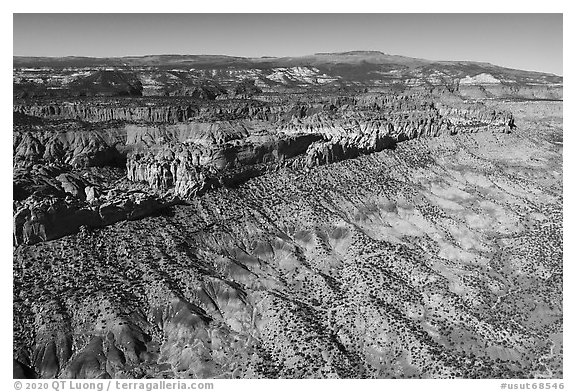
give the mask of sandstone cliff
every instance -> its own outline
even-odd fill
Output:
[[[242,131],[232,131],[234,127],[227,129],[213,127],[206,132],[194,132],[200,138],[183,141],[173,137],[163,139],[162,146],[152,147],[148,151],[129,154],[127,160],[127,175],[130,180],[145,182],[155,189],[165,190],[173,188],[180,197],[187,198],[226,182],[236,184],[249,178],[280,167],[305,168],[331,163],[393,148],[397,142],[418,138],[486,130],[508,133],[513,125],[513,117],[508,113],[489,110],[481,106],[466,108],[436,110],[435,106],[417,105],[418,111],[403,110],[410,104],[400,105],[400,109],[383,111],[372,101],[372,109],[363,116],[353,115],[336,121],[329,112],[321,111],[310,114],[302,107],[300,116],[292,116],[290,121],[279,123],[275,132],[269,130],[267,135],[261,135],[261,123],[236,123]],[[167,146],[166,141],[174,142]]]
[[[30,243],[56,238],[77,231],[80,226],[100,227],[118,221],[151,214],[157,209],[174,202],[173,196],[189,200],[217,187],[234,187],[254,177],[284,168],[299,170],[349,159],[395,147],[396,143],[413,139],[482,131],[509,132],[515,123],[510,113],[464,102],[456,97],[446,98],[434,102],[429,96],[417,93],[390,95],[367,94],[323,97],[312,95],[296,99],[290,96],[265,102],[237,100],[201,103],[185,106],[166,105],[162,102],[152,102],[145,106],[118,100],[121,105],[68,102],[15,106],[15,129],[13,133],[14,168],[28,170],[15,173],[14,189],[19,204],[14,207],[15,244]],[[102,179],[93,184],[78,176],[80,170],[108,167],[125,168],[127,183],[121,192],[111,195]],[[63,165],[68,168],[54,175],[53,165]],[[131,185],[143,193],[130,193]],[[103,199],[94,198],[95,194],[108,195]]]
[[[74,170],[70,165],[48,164],[35,164],[24,168],[15,168],[13,183],[14,202],[13,207],[13,237],[15,245],[28,244],[55,239],[77,232],[81,227],[101,227],[124,220],[138,219],[155,213],[162,209],[174,204],[177,200],[168,195],[163,197],[151,191],[132,186],[124,180],[122,170],[110,169]]]

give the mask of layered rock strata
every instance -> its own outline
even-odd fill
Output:
[[[91,227],[103,227],[119,221],[138,219],[155,213],[176,203],[176,198],[168,196],[163,197],[147,189],[134,187],[127,183],[120,170],[95,170],[75,171],[69,165],[37,164],[30,167],[14,170],[13,191],[14,196],[13,209],[13,240],[15,245],[28,244],[55,239],[77,232],[82,226]]]
[[[47,378],[330,378],[562,378],[562,146],[555,142],[562,135],[561,120],[541,116],[532,123],[522,121],[513,133],[482,132],[413,139],[397,144],[396,148],[312,168],[308,171],[287,169],[253,178],[235,189],[220,188],[172,208],[170,213],[122,223],[14,249],[14,353],[18,374]]]
[[[52,239],[75,232],[82,226],[99,227],[119,221],[152,214],[155,210],[174,203],[178,198],[191,199],[219,186],[234,187],[254,177],[284,168],[300,170],[353,158],[395,147],[396,143],[411,139],[485,130],[509,132],[514,125],[513,118],[509,113],[487,108],[480,104],[466,104],[456,99],[445,103],[434,103],[427,97],[416,94],[386,96],[370,94],[321,98],[317,96],[301,97],[300,101],[290,102],[291,97],[272,102],[233,100],[229,102],[195,104],[195,109],[154,104],[150,106],[122,106],[61,103],[56,106],[15,106],[15,129],[13,133],[14,168],[25,170],[15,174],[14,190],[18,200],[14,208],[14,244],[31,243]],[[127,182],[123,191],[110,193],[84,181],[78,174],[82,170],[107,167],[125,168]],[[52,179],[54,165],[68,168]],[[110,196],[102,200],[87,196],[95,193]],[[131,193],[130,189],[135,187],[142,193]],[[26,186],[37,191],[24,192]]]
[[[173,189],[179,197],[188,198],[219,185],[236,184],[264,172],[286,167],[301,169],[335,162],[381,151],[395,146],[397,142],[423,137],[431,137],[484,130],[510,132],[514,119],[508,114],[499,115],[495,112],[483,118],[474,116],[471,111],[449,113],[453,119],[459,113],[465,113],[466,117],[458,117],[456,123],[434,111],[426,113],[413,113],[409,115],[398,115],[391,119],[372,120],[352,119],[345,121],[321,120],[313,116],[303,121],[297,120],[281,126],[273,137],[252,135],[244,138],[207,145],[191,143],[178,143],[151,148],[146,151],[129,154],[127,160],[127,175],[129,180],[145,182],[155,189],[164,190]]]

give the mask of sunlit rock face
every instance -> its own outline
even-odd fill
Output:
[[[563,337],[562,306],[562,170],[563,136],[561,78],[473,63],[442,64],[373,52],[350,52],[293,59],[233,59],[216,56],[196,68],[191,58],[185,71],[172,64],[183,58],[158,56],[117,60],[38,59],[34,69],[27,59],[15,59],[14,83],[13,176],[14,377],[77,378],[561,378]]]

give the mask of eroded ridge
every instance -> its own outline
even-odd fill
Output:
[[[124,100],[106,104],[100,100],[74,103],[68,102],[15,106],[14,156],[15,176],[14,238],[16,244],[29,243],[57,238],[77,231],[81,226],[100,227],[122,220],[139,218],[221,186],[233,187],[253,177],[285,167],[303,170],[392,148],[399,142],[416,138],[477,131],[509,132],[514,126],[513,116],[508,112],[462,101],[435,105],[433,97],[423,94],[391,95],[360,94],[346,97],[308,97],[295,104],[286,99],[265,101],[245,100],[220,101],[216,103],[197,101],[194,111],[166,105],[166,101]],[[119,170],[114,184],[125,184],[112,190],[102,176],[90,176],[85,170],[111,166],[126,170],[124,181]],[[129,182],[142,183],[148,186],[131,186]]]
[[[44,377],[497,377],[561,377],[562,323],[561,146],[553,142],[559,128],[534,128],[527,122],[523,132],[459,134],[400,142],[396,148],[302,171],[287,167],[255,178],[233,189],[221,188],[192,199],[187,206],[174,206],[172,214],[119,223],[96,231],[86,231],[57,240],[19,248],[15,251],[15,357]]]

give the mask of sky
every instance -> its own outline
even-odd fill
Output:
[[[307,55],[320,52],[337,52],[355,50],[374,50],[386,53],[435,60],[481,61],[512,68],[552,73],[562,76],[563,14],[370,14],[13,14],[13,54],[17,56],[75,56],[108,57],[155,54],[218,54],[248,57],[274,56],[278,57]]]

